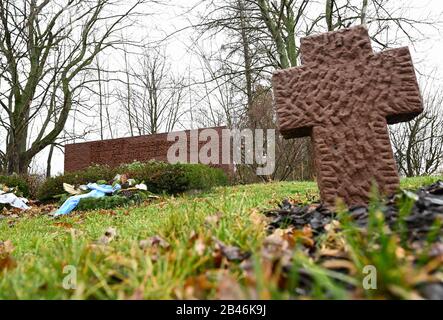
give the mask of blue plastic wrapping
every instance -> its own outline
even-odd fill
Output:
[[[78,205],[81,199],[90,198],[99,198],[103,197],[107,194],[111,194],[121,189],[121,185],[117,184],[115,186],[107,185],[99,185],[95,183],[91,184],[91,183],[87,185],[88,189],[93,191],[86,194],[79,195],[73,196],[67,199],[59,209],[55,212],[54,216],[66,215],[73,211]]]

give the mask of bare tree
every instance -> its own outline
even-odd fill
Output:
[[[248,165],[244,165],[238,171],[239,179],[245,182],[261,180],[285,180],[292,179],[307,180],[312,177],[312,168],[309,167],[309,155],[310,153],[308,139],[288,140],[283,139],[281,136],[277,136],[275,143],[275,169],[273,173],[268,176],[264,176],[256,177],[255,174],[258,164]],[[276,118],[275,111],[273,107],[273,100],[271,88],[258,86],[254,92],[254,102],[248,112],[248,116],[244,118],[243,127],[252,128],[276,128]],[[264,147],[268,143],[264,140]]]
[[[356,25],[363,24],[368,27],[371,38],[378,48],[390,47],[406,40],[412,45],[423,35],[419,27],[425,25],[435,29],[439,27],[438,16],[414,16],[407,7],[391,0],[326,0],[322,1],[302,0],[214,0],[201,2],[204,8],[196,28],[201,32],[200,38],[207,34],[211,39],[217,38],[222,31],[227,36],[222,46],[217,48],[225,67],[219,69],[215,76],[209,77],[212,86],[236,87],[237,100],[245,110],[236,112],[246,118],[251,117],[256,92],[259,87],[270,87],[270,76],[274,69],[294,67],[300,64],[299,53],[300,38],[316,32],[331,31]],[[308,142],[301,140],[296,150],[305,150],[309,155],[311,148]],[[254,124],[253,119],[243,119],[242,123]],[[214,89],[206,100],[214,100]],[[208,104],[210,114],[217,113]],[[230,82],[230,86],[225,83],[220,79],[225,79]],[[308,168],[313,167],[310,159]],[[279,155],[277,146],[277,158],[285,155]],[[204,56],[212,56],[205,52]],[[268,125],[276,125],[269,121]],[[282,177],[288,176],[285,172]]]
[[[145,52],[143,57],[140,62],[141,66],[141,72],[136,75],[136,77],[142,85],[143,90],[139,96],[138,106],[142,113],[147,115],[147,119],[144,121],[147,125],[148,133],[158,133],[161,129],[161,125],[165,131],[171,131],[175,126],[180,116],[180,108],[183,98],[184,87],[182,79],[176,79],[171,75],[171,71],[164,53],[157,49],[150,49]]]
[[[194,97],[193,108],[191,109],[192,117],[199,125],[208,127],[226,125],[230,128],[237,126],[239,121],[244,115],[246,108],[244,106],[242,86],[243,86],[242,76],[234,70],[229,64],[224,62],[223,54],[219,52],[211,55],[205,54],[203,50],[199,45],[194,45],[194,52],[198,55],[199,59],[200,67],[199,71],[201,74],[198,80],[194,80],[192,86],[192,96]]]
[[[7,135],[4,156],[8,173],[27,173],[29,165],[34,156],[53,143],[63,130],[75,104],[76,94],[92,80],[88,77],[88,68],[99,53],[108,48],[119,44],[119,39],[113,34],[130,23],[129,17],[134,13],[135,8],[145,0],[128,0],[117,12],[113,12],[114,5],[121,2],[113,0],[46,0],[42,1],[32,0],[2,0],[0,5],[0,105],[2,109],[1,124]]]
[[[110,73],[113,73],[108,68],[101,64],[98,57],[96,63],[97,87],[96,95],[98,98],[98,102],[99,124],[100,135],[101,141],[108,138],[113,139],[116,134],[116,126],[115,115],[114,118],[110,111],[111,107],[111,103],[113,96],[111,87],[111,83],[115,81],[114,79],[110,78]]]
[[[425,111],[410,122],[398,124],[390,128],[391,138],[395,156],[400,174],[407,177],[425,175],[430,175],[438,173],[442,170],[443,160],[443,94],[441,88],[434,89],[431,83],[427,82],[424,86],[424,97]]]
[[[148,134],[153,134],[165,131],[172,131],[179,123],[186,111],[183,107],[186,96],[186,91],[187,85],[184,76],[172,72],[168,59],[163,49],[158,48],[146,48],[139,59],[138,63],[131,67],[126,63],[124,88],[118,88],[118,99],[124,107],[127,114],[130,133],[132,136],[136,131],[138,135]]]

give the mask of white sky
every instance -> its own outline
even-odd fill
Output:
[[[154,15],[150,15],[140,20],[135,32],[131,29],[131,38],[146,38],[152,41],[163,39],[167,35],[172,33],[176,30],[180,30],[189,24],[186,16],[181,15],[186,9],[191,7],[198,0],[187,0],[185,1],[170,1],[171,4],[167,6],[151,6],[145,9],[147,13],[158,12]],[[443,52],[443,29],[440,33],[430,27],[424,27],[421,31],[428,36],[417,43],[415,49],[411,48],[414,63],[418,70],[426,75],[434,71],[435,81],[435,85],[443,84],[443,66],[442,62]],[[188,29],[178,33],[168,39],[167,52],[173,69],[182,72],[190,66],[194,69],[198,69],[198,63],[195,56],[189,53],[187,49],[190,37],[195,33],[192,29]],[[398,0],[400,6],[404,4],[409,7],[413,6],[417,6],[413,12],[414,16],[420,17],[429,13],[439,13],[443,12],[443,1],[439,0],[413,1]],[[64,156],[62,152],[56,150],[52,163],[52,174],[63,172],[63,168]],[[43,151],[36,158],[34,164],[34,170],[41,171],[46,167],[47,152]],[[119,64],[118,60],[112,59],[112,55],[108,55],[108,61],[110,65]],[[86,141],[93,141],[99,138],[97,135],[91,134],[86,137]],[[206,43],[207,46],[216,46],[220,44]],[[119,136],[124,136],[123,130]]]

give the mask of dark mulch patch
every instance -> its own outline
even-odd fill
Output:
[[[410,191],[402,191],[386,200],[382,207],[386,222],[391,228],[395,225],[399,218],[399,212],[398,203],[400,199],[405,197],[410,199],[413,203],[412,209],[410,214],[404,218],[407,228],[408,235],[411,240],[417,240],[425,238],[434,224],[437,218],[443,218],[443,181],[439,181],[429,186],[424,187],[414,192]],[[272,221],[268,224],[268,231],[271,232],[277,228],[281,228],[294,227],[298,229],[308,225],[310,226],[315,234],[320,234],[324,232],[324,226],[328,224],[338,215],[321,204],[302,206],[284,200],[277,209],[264,212],[267,216],[272,217]],[[351,219],[359,226],[363,227],[367,225],[369,213],[368,207],[358,206],[349,209]]]
[[[443,222],[443,180],[422,188],[415,191],[401,191],[385,200],[381,205],[377,206],[384,215],[385,222],[391,230],[398,230],[400,223],[403,227],[402,233],[406,235],[413,250],[422,247],[431,232],[435,232],[437,237],[432,239],[432,245],[428,253],[430,257],[439,257],[443,255],[442,230],[441,225],[436,225],[436,221]],[[338,219],[338,214],[330,210],[321,204],[301,205],[284,200],[277,209],[264,212],[271,220],[267,227],[267,231],[271,234],[278,229],[296,228],[301,230],[307,226],[311,229],[315,240],[317,236],[327,232],[325,226]],[[443,299],[443,282],[425,282],[418,283],[415,287],[420,296],[426,299]],[[349,208],[349,219],[363,229],[368,225],[370,208],[363,206]],[[300,276],[300,282],[294,292],[304,296],[309,296],[312,288],[312,276],[309,270],[299,270]],[[320,264],[326,259],[320,253],[316,255],[316,246],[309,250],[310,257]],[[336,260],[347,259],[346,255],[326,257]],[[288,271],[292,268],[291,260],[287,266]],[[356,287],[349,286],[348,289],[351,293]],[[347,271],[335,270],[347,274]]]

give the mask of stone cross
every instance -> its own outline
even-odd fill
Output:
[[[313,143],[315,168],[322,201],[328,206],[334,206],[337,198],[341,198],[349,206],[367,204],[373,182],[383,194],[391,194],[398,188],[399,178],[390,142],[387,125],[410,120],[423,111],[422,102],[410,54],[407,47],[385,51],[380,53],[373,53],[367,29],[362,26],[335,31],[301,39],[301,48],[302,66],[278,71],[273,75],[273,85],[280,132],[286,139],[299,137],[310,136]]]

